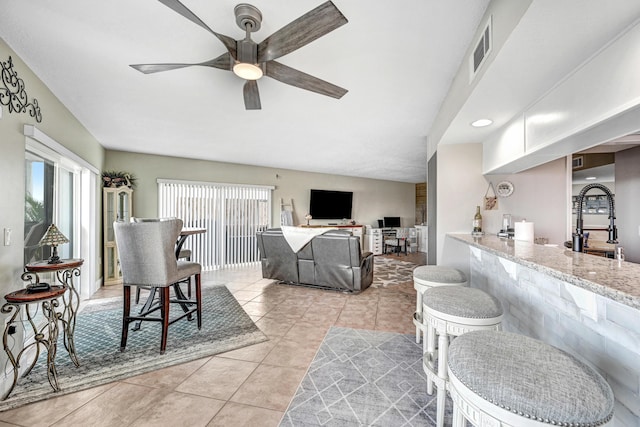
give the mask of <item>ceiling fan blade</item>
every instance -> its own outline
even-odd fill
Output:
[[[231,58],[229,53],[226,53],[214,59],[200,63],[173,63],[151,64],[134,64],[129,66],[145,74],[149,74],[183,68],[191,66],[207,66],[227,70],[231,70]]]
[[[178,0],[158,0],[163,4],[208,31],[218,38],[225,46],[231,55],[235,58],[237,57],[236,48],[236,41],[232,38],[214,31]]]
[[[330,0],[298,18],[274,33],[258,45],[258,60],[260,63],[276,59],[298,49],[322,36],[349,22]]]
[[[244,100],[246,110],[261,110],[261,105],[260,98],[257,83],[257,81],[253,80],[247,80],[243,88]]]
[[[271,61],[265,64],[266,71],[266,75],[279,81],[296,87],[339,99],[349,91],[347,90],[315,77],[282,64],[275,61]]]
[[[162,63],[160,64],[133,64],[129,66],[145,74],[149,74],[177,69],[188,67],[195,64],[173,63]]]

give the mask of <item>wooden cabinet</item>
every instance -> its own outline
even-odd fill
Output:
[[[125,186],[111,188],[113,187],[103,188],[103,241],[104,247],[103,264],[104,268],[103,279],[103,285],[112,285],[122,283],[121,271],[120,271],[118,254],[113,226],[115,221],[129,222],[132,215],[132,196],[133,190]]]

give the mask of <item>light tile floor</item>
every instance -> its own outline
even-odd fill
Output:
[[[47,400],[0,413],[0,426],[277,426],[326,333],[332,325],[413,334],[416,330],[411,320],[415,305],[415,294],[411,276],[404,283],[386,288],[370,288],[360,294],[354,295],[297,286],[279,285],[263,279],[259,268],[244,268],[205,273],[204,286],[225,284],[262,331],[269,337],[269,341],[145,374],[80,392]],[[119,296],[122,288],[116,286],[99,290],[95,298]],[[425,263],[424,254],[419,253],[399,257],[421,264]]]

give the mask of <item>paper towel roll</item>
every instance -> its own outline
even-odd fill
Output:
[[[532,222],[521,221],[521,222],[515,222],[514,237],[515,240],[521,240],[525,241],[534,242],[534,223]]]

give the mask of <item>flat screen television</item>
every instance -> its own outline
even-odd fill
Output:
[[[310,189],[310,203],[309,212],[313,219],[351,219],[352,211],[352,203],[353,193],[351,192]]]
[[[388,228],[391,227],[401,227],[401,222],[400,217],[384,217],[384,227]]]

